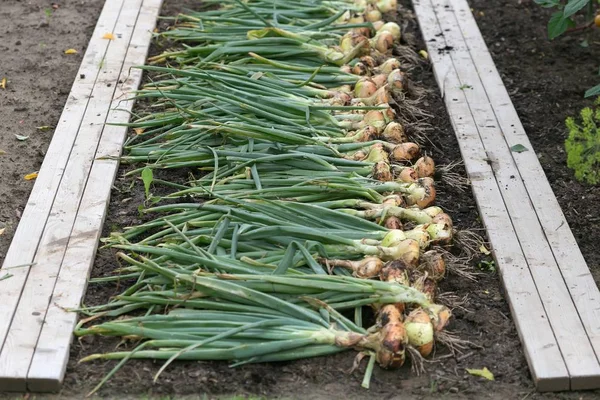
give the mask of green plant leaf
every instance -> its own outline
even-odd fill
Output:
[[[573,15],[585,7],[590,1],[591,0],[569,0],[569,1],[565,7],[563,13],[564,17],[567,18]]]
[[[466,371],[470,374],[474,376],[479,376],[491,381],[494,381],[494,376],[491,371],[490,371],[485,367],[482,369],[466,369]]]
[[[526,151],[528,151],[528,148],[521,144],[517,144],[510,147],[511,151],[514,152],[520,153]]]
[[[551,40],[561,35],[570,27],[575,26],[575,23],[569,18],[564,17],[563,12],[560,11],[553,14],[549,21],[548,26],[548,36],[550,40]]]
[[[142,170],[141,175],[144,185],[146,197],[149,197],[150,193],[150,186],[153,180],[153,173],[151,168],[146,167]]]
[[[600,84],[588,89],[585,93],[585,98],[591,97],[598,96],[600,95]]]
[[[534,0],[536,4],[540,5],[541,7],[548,8],[556,7],[560,5],[560,0]]]

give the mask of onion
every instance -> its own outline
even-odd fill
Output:
[[[447,245],[451,242],[452,238],[452,228],[444,223],[430,223],[426,228],[431,238],[432,244],[441,245]]]
[[[377,0],[376,2],[376,6],[382,13],[393,12],[397,11],[398,6],[397,4],[397,0]]]
[[[437,215],[432,219],[433,224],[434,223],[439,224],[445,224],[448,228],[452,228],[453,224],[451,217],[446,213],[441,213]]]
[[[394,194],[393,195],[389,195],[385,197],[381,205],[390,206],[400,207],[404,206],[405,202],[401,195]]]
[[[448,325],[451,315],[451,311],[445,306],[437,304],[432,304],[427,307],[427,311],[436,332],[440,332]]]
[[[408,83],[408,79],[404,73],[398,69],[394,69],[389,73],[388,78],[388,84],[391,90],[396,92],[400,92],[406,89]]]
[[[351,67],[348,65],[344,65],[340,67],[340,70],[341,72],[351,74],[352,72],[352,67]]]
[[[427,273],[428,276],[436,281],[439,281],[445,277],[446,268],[445,261],[442,254],[435,250],[430,250],[422,254],[421,259],[421,263],[419,269]]]
[[[379,71],[380,73],[389,74],[394,70],[399,69],[401,65],[400,64],[399,60],[395,58],[388,58],[384,63],[379,66]]]
[[[430,302],[434,300],[437,287],[436,281],[428,276],[426,273],[424,274],[419,271],[413,271],[412,270],[413,274],[412,278],[413,282],[411,286],[425,295]]]
[[[408,274],[410,268],[404,261],[400,260],[394,260],[386,263],[380,272],[379,277],[380,281],[391,282],[396,282],[403,285],[408,286],[410,285],[410,280]]]
[[[349,20],[349,24],[360,24],[365,22],[364,16],[359,14],[354,14]]]
[[[382,132],[385,128],[386,124],[384,114],[380,111],[376,110],[372,110],[366,113],[363,120],[363,122],[365,125],[374,127],[378,133]]]
[[[367,161],[376,163],[382,161],[386,163],[389,163],[389,159],[388,155],[383,148],[383,146],[381,143],[377,143],[372,145],[369,151],[369,154],[367,158]]]
[[[368,38],[357,33],[352,31],[345,34],[342,38],[340,44],[341,49],[344,54],[348,54],[354,51],[356,47],[362,44],[363,46],[359,52],[364,52],[368,53],[369,49],[368,42]],[[363,44],[365,42],[368,44]]]
[[[431,241],[431,236],[427,230],[422,226],[418,226],[411,230],[405,232],[406,238],[415,240],[418,242],[421,249],[424,249],[428,247]]]
[[[383,161],[379,161],[374,165],[372,175],[373,179],[381,181],[391,181],[393,177],[390,166],[387,162]]]
[[[390,33],[395,41],[399,41],[401,37],[401,29],[399,25],[397,23],[393,22],[386,22],[379,30],[378,28],[378,32],[386,32]]]
[[[399,122],[391,121],[385,128],[381,135],[382,140],[392,143],[397,144],[406,142],[408,139],[405,133],[404,128]]]
[[[385,24],[382,20],[378,21],[372,22],[373,27],[375,31],[377,31]]]
[[[396,179],[404,182],[411,183],[417,181],[418,177],[415,170],[413,168],[407,167],[403,167],[405,168],[402,168],[399,175]]]
[[[397,260],[401,260],[411,266],[417,266],[419,261],[420,253],[420,246],[418,241],[411,239],[405,239],[405,240],[398,242],[394,245],[389,247],[380,247],[381,255],[382,260],[386,261]]]
[[[389,52],[392,48],[394,44],[394,39],[393,35],[389,32],[385,31],[379,31],[370,41],[371,46],[381,53],[385,54]]]
[[[367,74],[368,73],[367,66],[361,62],[357,62],[352,68],[352,72],[353,74],[362,76]]]
[[[356,84],[354,88],[354,98],[368,98],[374,95],[377,90],[376,85],[368,78],[361,78]]]
[[[422,178],[425,177],[433,177],[435,170],[435,162],[430,156],[425,156],[418,159],[415,164],[414,167],[417,172],[418,176]]]
[[[336,91],[334,95],[330,100],[331,105],[338,105],[342,106],[347,105],[351,102],[352,98],[349,94],[340,91]]]
[[[369,37],[371,36],[371,30],[367,27],[362,27],[358,28],[354,28],[350,31],[354,33],[368,38]]]
[[[417,185],[411,193],[405,196],[409,205],[415,205],[421,208],[427,207],[432,204],[435,200],[436,192],[434,184],[433,179],[429,178],[420,178],[415,185]]]
[[[391,230],[391,231],[387,233],[381,242],[381,246],[390,247],[396,245],[400,242],[406,240],[407,238],[406,234],[401,230]]]
[[[387,75],[385,74],[378,74],[373,76],[372,75],[371,79],[375,84],[378,88],[380,88],[387,84]]]
[[[407,333],[402,320],[402,316],[400,312],[393,304],[389,304],[381,308],[378,317],[378,324],[382,327],[380,331],[380,346],[376,351],[376,356],[378,364],[383,368],[396,368],[402,366],[405,361],[405,348],[409,341]]]
[[[370,69],[371,69],[375,68],[377,64],[374,58],[368,55],[367,55],[360,58],[360,61],[364,64]]]
[[[431,354],[434,344],[434,329],[429,315],[422,308],[417,308],[410,313],[406,318],[404,324],[407,334],[409,344],[418,350],[421,355],[425,357]]]
[[[399,218],[395,216],[391,216],[391,217],[386,218],[384,222],[384,227],[388,229],[395,230],[401,230],[403,227],[403,225],[400,219],[401,218]]]
[[[378,21],[382,19],[382,14],[380,10],[379,10],[375,7],[371,5],[370,4],[364,14],[365,20],[369,22],[374,22]]]
[[[431,206],[429,207],[423,209],[423,210],[427,215],[433,219],[434,218],[441,213],[443,213],[443,210],[439,207],[435,206]]]
[[[378,276],[384,264],[382,260],[376,257],[366,257],[363,259],[358,261],[327,259],[319,259],[319,262],[328,266],[329,267],[340,267],[352,270],[354,276],[366,279],[372,278]]]
[[[419,146],[417,144],[409,142],[394,145],[390,154],[391,160],[397,162],[403,162],[410,161],[419,156],[420,150]]]

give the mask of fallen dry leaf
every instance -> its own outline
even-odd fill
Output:
[[[40,126],[35,128],[43,132],[51,130],[54,127],[50,126]]]
[[[429,57],[428,52],[424,50],[420,50],[419,53],[419,55],[423,58],[427,60]]]
[[[115,39],[115,35],[112,33],[105,33],[102,38],[104,39],[113,40]]]
[[[2,89],[6,89],[7,80],[4,76],[0,82],[0,86]]]
[[[0,150],[0,155],[5,155],[6,153],[7,152],[1,149]]]
[[[466,371],[470,374],[474,376],[479,376],[491,381],[494,381],[494,376],[491,371],[490,371],[485,367],[482,369],[466,369]]]
[[[134,128],[135,133],[138,135],[142,134],[144,132],[144,128]]]
[[[24,176],[24,179],[30,181],[28,180],[33,180],[37,178],[38,176],[38,172],[33,172],[35,173],[31,173]]]
[[[482,244],[479,249],[481,253],[483,253],[485,255],[489,255],[492,253],[485,247],[486,246]]]
[[[5,233],[6,228],[0,228],[0,236]]]
[[[68,54],[76,54],[78,53],[77,50],[71,48],[71,49],[64,50],[66,51],[63,53]]]

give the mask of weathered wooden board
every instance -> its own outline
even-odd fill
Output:
[[[145,61],[161,0],[107,0],[78,74],[83,82],[76,81],[40,172],[39,177],[4,264],[4,268],[33,263],[32,267],[16,268],[18,279],[11,278],[0,282],[0,340],[0,391],[55,391],[59,389],[65,372],[76,314],[66,310],[78,307],[84,292],[95,254],[118,164],[115,160],[94,160],[105,155],[119,155],[127,128],[112,126],[105,126],[105,122],[128,122],[133,101],[122,101],[141,82],[141,71],[129,69]],[[104,33],[114,33],[114,40],[103,39]]]
[[[579,307],[586,303],[574,303],[546,233],[547,227],[539,221],[539,211],[545,204],[530,197],[530,191],[537,186],[528,187],[521,171],[530,167],[526,164],[520,164],[509,147],[517,143],[505,140],[506,131],[515,126],[518,119],[508,95],[496,100],[488,90],[493,85],[504,88],[495,68],[490,72],[491,58],[487,60],[488,64],[476,66],[480,58],[471,52],[472,37],[479,37],[478,48],[486,47],[478,31],[472,15],[464,0],[413,0],[415,8],[441,90],[453,123],[482,217],[492,244],[511,308],[533,376],[539,390],[560,390],[599,387],[600,367],[586,329],[579,317]],[[547,181],[540,167],[537,171],[529,169],[531,182]],[[513,112],[500,123],[495,106],[502,106],[505,114]],[[544,212],[553,218],[564,217],[545,208]],[[580,253],[575,244],[570,250]],[[494,81],[487,77],[495,74]],[[486,67],[487,74],[480,73]]]
[[[50,303],[46,318],[27,377],[27,387],[29,391],[40,392],[57,391],[60,387],[66,370],[73,330],[77,320],[77,314],[67,311],[78,307],[85,292],[88,277],[93,263],[109,200],[111,187],[118,169],[118,161],[113,159],[97,159],[109,156],[116,157],[120,155],[127,128],[120,126],[105,126],[89,177],[54,291]],[[141,82],[142,70],[129,68],[144,63],[148,52],[151,36],[163,0],[144,0],[127,53],[117,88],[114,96],[107,122],[112,123],[129,122],[129,113],[134,105],[132,100],[124,100]]]

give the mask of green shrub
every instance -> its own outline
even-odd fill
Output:
[[[596,102],[595,110],[589,107],[584,108],[580,113],[580,121],[570,117],[566,119],[566,126],[569,131],[569,135],[565,143],[565,147],[567,152],[567,163],[568,167],[574,170],[576,179],[594,185],[600,183],[600,97]]]

